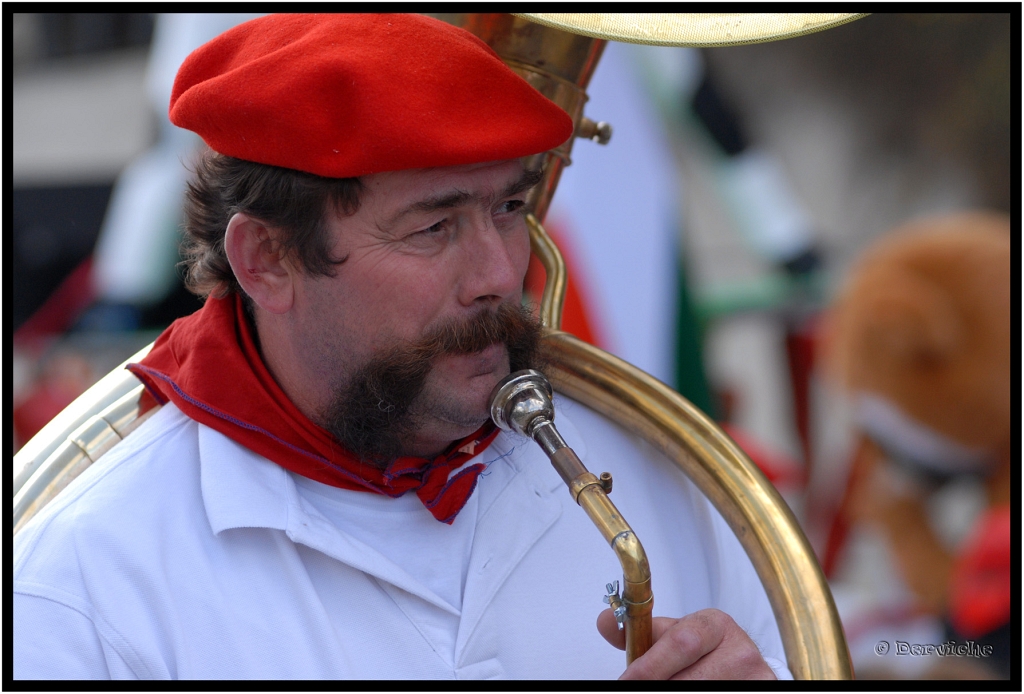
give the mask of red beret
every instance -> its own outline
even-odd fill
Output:
[[[457,165],[518,158],[555,148],[572,136],[572,118],[509,69],[486,44],[468,32],[429,17],[400,14],[357,15],[353,14],[288,15],[264,16],[235,27],[192,52],[179,69],[172,92],[169,115],[173,124],[197,132],[214,151],[244,160],[295,169],[327,177],[353,177],[384,171]]]

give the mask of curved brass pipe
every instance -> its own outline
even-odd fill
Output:
[[[570,491],[612,548],[622,567],[624,579],[621,602],[626,608],[624,623],[627,665],[648,651],[653,643],[653,594],[651,584],[651,573],[647,556],[637,536],[608,497],[599,479],[590,471],[574,479],[570,486]]]
[[[554,330],[560,330],[567,285],[567,273],[564,261],[559,250],[537,219],[532,213],[526,217],[533,254],[537,256],[545,270],[546,278],[539,309],[539,318],[544,327]]]
[[[20,460],[26,464],[19,468],[19,458],[15,458],[16,469],[21,473],[21,480],[16,479],[13,506],[14,535],[39,510],[47,504],[77,476],[140,425],[156,411],[151,398],[145,396],[144,387],[129,371],[120,371],[116,384],[123,386],[135,386],[97,414],[85,413],[78,425],[57,439],[58,445],[43,457],[29,458],[27,454]],[[85,402],[80,399],[75,403]]]
[[[624,579],[622,602],[626,609],[625,629],[627,664],[644,654],[653,643],[652,621],[653,599],[649,564],[641,543],[607,495],[598,478],[586,469],[572,450],[566,446],[550,455],[553,464],[562,476],[574,498],[587,514],[611,546],[622,566]],[[529,214],[526,219],[533,253],[537,256],[545,270],[546,278],[539,309],[539,318],[545,328],[555,331],[560,329],[567,284],[567,271],[561,252],[534,215]],[[560,455],[573,458],[564,462],[556,459]]]
[[[153,346],[151,342],[91,387],[53,419],[15,454],[13,464],[13,534],[17,533],[25,523],[93,462],[147,419],[158,407],[135,376],[125,369],[126,364],[141,360]]]
[[[542,358],[546,361],[545,371],[557,391],[579,401],[651,443],[686,474],[721,513],[745,549],[766,590],[780,630],[790,669],[796,679],[851,679],[853,674],[843,631],[829,588],[806,538],[785,502],[752,462],[713,422],[676,392],[639,369],[564,332],[548,332],[542,342]]]
[[[618,582],[608,584],[608,593],[605,599],[613,610],[620,629],[625,628],[627,665],[648,651],[653,642],[652,620],[653,600],[650,566],[644,549],[631,528],[607,495],[611,491],[612,481],[609,473],[603,473],[600,479],[588,470],[574,451],[561,436],[554,424],[555,410],[552,399],[553,390],[546,376],[533,368],[510,373],[494,387],[489,398],[491,419],[499,428],[531,438],[540,446],[567,487],[574,501],[581,506],[612,548],[622,566],[624,579],[623,594],[619,595]]]
[[[13,474],[13,490],[16,495],[21,488],[82,423],[140,385],[140,381],[125,369],[127,364],[141,360],[153,346],[151,342],[101,379],[58,414],[17,451],[14,457]]]
[[[559,251],[536,218],[527,217],[533,251],[544,266],[548,277],[541,301],[541,321],[548,329],[541,343],[545,370],[556,390],[593,408],[597,412],[649,441],[688,476],[723,516],[749,556],[768,595],[779,627],[791,672],[798,679],[853,679],[853,672],[843,630],[830,590],[807,540],[784,500],[749,458],[715,423],[678,393],[645,372],[559,329],[565,292],[566,267]],[[603,533],[608,533],[595,518]]]

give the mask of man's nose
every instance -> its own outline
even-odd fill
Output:
[[[521,293],[530,249],[526,228],[500,231],[489,220],[477,226],[471,234],[460,290],[460,302],[467,306],[475,304],[499,304]]]

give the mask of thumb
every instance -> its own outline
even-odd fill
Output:
[[[609,608],[599,613],[597,620],[597,628],[600,634],[612,645],[621,650],[625,650],[626,644],[625,629],[619,630],[613,611]],[[653,640],[656,641],[679,620],[665,617],[653,617],[652,622],[652,628]]]
[[[600,634],[612,645],[621,650],[625,650],[625,630],[618,630],[618,625],[612,610],[610,608],[604,610],[598,615],[597,622],[597,628]]]

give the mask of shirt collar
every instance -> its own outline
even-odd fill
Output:
[[[246,527],[288,530],[290,516],[297,514],[317,513],[302,502],[292,478],[283,468],[211,428],[199,424],[199,449],[201,464],[201,485],[204,504],[212,530],[216,534],[228,529]],[[481,458],[493,464],[504,458],[518,471],[520,454],[513,454],[513,449],[536,446],[522,436],[501,434],[490,452]],[[557,425],[562,436],[585,462],[587,457],[586,444],[562,406],[566,402],[556,395]],[[546,488],[552,491],[563,484],[551,465],[538,459],[540,469],[533,471],[544,479]]]
[[[204,504],[213,531],[216,535],[224,530],[243,527],[266,528],[285,530],[288,522],[289,509],[298,507],[299,499],[294,482],[283,468],[201,423],[199,429],[199,449],[201,465],[201,485]]]

